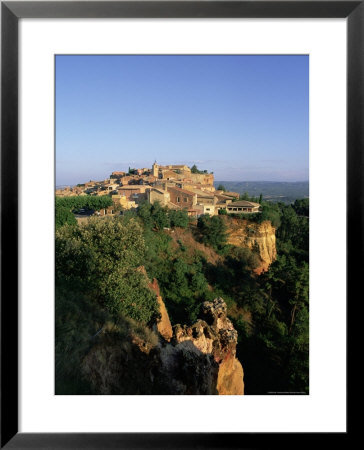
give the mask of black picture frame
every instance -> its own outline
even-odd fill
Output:
[[[193,448],[197,449],[244,448],[270,447],[278,438],[282,447],[291,444],[293,440],[300,445],[306,445],[313,435],[309,433],[251,433],[58,433],[18,433],[18,271],[18,60],[18,22],[20,18],[238,18],[347,18],[347,184],[347,304],[350,297],[354,297],[363,273],[363,233],[364,199],[363,195],[364,103],[364,1],[318,1],[314,0],[298,1],[236,1],[97,1],[87,2],[7,1],[1,2],[1,229],[1,438],[1,448],[14,449],[106,449],[168,448],[175,449]],[[315,433],[315,444],[327,443],[327,434]],[[349,427],[347,433],[337,433],[336,443],[348,438]],[[353,256],[359,252],[359,260]]]

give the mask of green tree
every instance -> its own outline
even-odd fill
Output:
[[[225,192],[226,192],[226,187],[224,185],[220,184],[219,185],[217,188],[217,190],[221,190]]]
[[[273,227],[278,228],[280,227],[281,223],[281,217],[279,211],[274,209],[270,206],[264,205],[260,214],[258,218],[260,222],[265,221],[265,220],[270,221]]]
[[[127,222],[121,218],[108,218],[101,220],[95,218],[77,227],[64,226],[56,231],[56,282],[66,283],[88,294],[111,313],[116,314],[121,313],[130,318],[147,323],[155,318],[158,313],[158,307],[155,296],[148,287],[148,278],[137,268],[143,264],[146,250],[141,228],[137,222],[132,219]]]
[[[154,227],[159,230],[163,229],[165,227],[169,227],[170,225],[170,220],[168,215],[168,211],[166,207],[162,207],[160,203],[158,202],[154,202],[151,208],[151,216],[153,224],[153,228]]]
[[[153,224],[152,215],[152,206],[151,204],[147,202],[143,202],[138,206],[137,213],[143,222],[144,226],[147,228],[152,228]]]
[[[91,210],[98,210],[106,208],[112,206],[113,202],[111,197],[107,195],[103,196],[96,196],[87,195],[83,196],[61,197],[56,196],[55,203],[56,209],[60,207],[68,208],[71,212],[73,210],[78,210],[84,208]]]
[[[307,198],[303,199],[296,199],[293,205],[293,209],[295,210],[296,214],[300,216],[304,216],[308,217],[309,215],[309,199]]]
[[[55,224],[56,228],[58,228],[66,224],[70,225],[74,225],[78,223],[73,213],[66,207],[57,207],[55,211]]]
[[[191,173],[198,174],[206,174],[207,172],[207,170],[199,170],[195,164],[191,167]]]
[[[188,226],[189,222],[187,211],[183,210],[170,210],[168,214],[170,221],[170,225],[173,227],[178,227],[185,228]]]
[[[152,205],[147,202],[143,202],[138,208],[138,215],[141,219],[143,223],[145,228],[153,228],[157,230],[161,230],[166,227],[180,227],[185,228],[188,226],[189,222],[187,211],[183,210],[171,210],[166,207],[161,206],[160,202],[154,202]]]
[[[197,318],[201,302],[207,298],[208,286],[206,279],[203,273],[203,267],[201,261],[197,259],[190,263],[182,257],[182,254],[170,261],[168,269],[160,279],[160,283],[164,299],[172,320],[175,323],[193,323]]]
[[[222,217],[218,216],[212,216],[204,215],[199,217],[197,225],[200,232],[202,236],[202,242],[213,247],[216,250],[221,250],[225,247],[227,240],[227,229],[224,221]]]

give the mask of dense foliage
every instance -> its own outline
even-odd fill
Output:
[[[278,256],[267,272],[254,280],[253,289],[249,288],[249,292],[243,293],[242,307],[251,313],[251,321],[245,321],[238,317],[234,318],[239,337],[238,355],[244,364],[247,393],[287,392],[308,393],[309,386],[308,373],[309,333],[308,327],[309,305],[309,247],[308,199],[297,201],[294,205],[263,203],[263,212],[275,222]],[[304,210],[307,216],[299,216]]]
[[[139,206],[138,211],[138,215],[142,220],[144,226],[158,230],[165,228],[174,227],[178,226],[179,227],[185,228],[188,226],[189,222],[188,216],[186,210],[171,210],[166,207],[161,206],[159,202],[152,204],[145,202]]]
[[[112,205],[112,201],[111,197],[107,195],[101,196],[96,196],[85,195],[81,196],[61,197],[56,197],[56,209],[59,207],[65,207],[71,210],[78,210],[83,208],[91,210],[99,210],[108,207]]]
[[[76,219],[74,215],[70,210],[69,208],[62,206],[60,206],[55,209],[55,224],[56,228],[58,228],[66,224],[71,225],[73,225],[77,223]]]
[[[186,211],[172,211],[156,203],[152,205],[145,203],[139,206],[138,211],[126,211],[121,218],[94,218],[82,225],[67,223],[56,230],[56,355],[58,391],[62,393],[89,393],[89,388],[80,375],[78,365],[92,343],[95,335],[110,321],[120,330],[120,321],[135,320],[143,325],[151,325],[159,315],[155,296],[148,287],[148,280],[157,279],[172,323],[194,323],[201,303],[222,295],[228,306],[228,312],[239,335],[238,357],[244,367],[246,394],[266,394],[270,392],[308,392],[308,350],[309,344],[308,321],[309,309],[308,294],[309,278],[308,199],[298,200],[291,205],[267,202],[261,199],[261,214],[241,216],[256,224],[269,219],[276,229],[278,257],[266,272],[258,276],[254,271],[261,264],[257,250],[227,245],[226,216],[201,216],[196,224],[189,221]],[[68,204],[67,209],[79,207]]]
[[[143,262],[145,255],[145,246],[140,225],[134,220],[125,223],[122,219],[114,218],[100,220],[94,218],[77,227],[65,226],[56,231],[56,273],[57,281],[66,282],[84,292],[90,293],[96,301],[111,313],[122,313],[136,320],[146,322],[150,321],[157,312],[155,297],[148,288],[146,276],[138,268]]]
[[[83,196],[60,197],[56,196],[55,201],[55,222],[56,228],[58,228],[65,224],[71,225],[76,223],[76,220],[73,214],[73,211],[77,211],[81,209],[94,210],[98,210],[106,208],[113,204],[111,197],[106,195],[104,196],[95,196],[85,195]]]
[[[218,216],[214,216],[204,215],[198,218],[197,226],[202,236],[202,242],[213,247],[217,251],[222,250],[225,248],[227,240],[226,226],[224,220]]]

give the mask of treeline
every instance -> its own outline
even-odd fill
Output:
[[[65,224],[73,225],[77,222],[74,216],[73,211],[77,211],[83,208],[89,210],[98,210],[102,209],[107,208],[113,204],[111,197],[106,195],[104,196],[92,196],[86,195],[84,196],[60,197],[56,196],[55,201],[55,222],[56,228],[59,228]]]
[[[108,207],[112,205],[112,201],[111,197],[107,195],[101,196],[97,196],[83,195],[85,196],[56,197],[55,204],[56,208],[63,207],[67,208],[70,210],[78,210],[83,208],[91,210],[99,210]]]

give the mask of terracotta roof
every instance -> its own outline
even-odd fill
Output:
[[[153,188],[149,190],[154,191],[156,191],[161,194],[165,194],[169,192],[167,190],[163,190],[162,188],[153,187]]]
[[[226,196],[219,194],[214,193],[214,195],[219,201],[223,201],[230,200],[231,202],[231,197],[227,196]]]
[[[177,176],[176,172],[174,172],[174,171],[170,169],[165,169],[167,170],[163,170],[163,178],[164,178],[168,176]]]
[[[122,186],[118,188],[116,189],[118,190],[138,190],[143,189],[143,186],[141,185],[124,185],[126,186]]]
[[[209,191],[204,191],[200,189],[194,188],[192,189],[194,190],[190,192],[196,193],[198,196],[213,197],[214,197],[214,193]]]
[[[243,200],[241,201],[233,202],[227,205],[228,208],[233,207],[256,207],[260,206],[260,204],[248,201]]]
[[[224,194],[225,195],[230,196],[239,197],[239,193],[229,191],[225,191]]]
[[[167,186],[167,190],[168,190],[172,189],[177,191],[183,193],[190,195],[195,195],[195,193],[191,191],[180,188],[173,186],[174,187]]]

